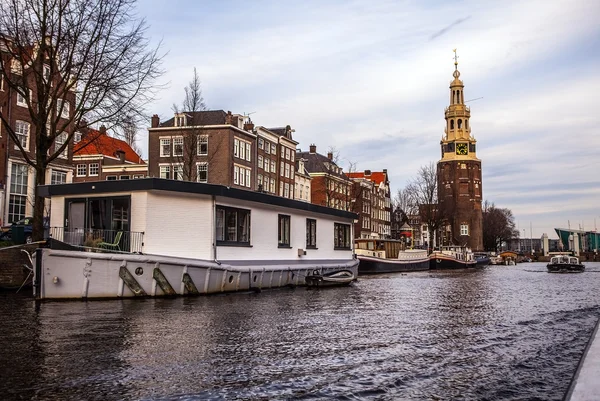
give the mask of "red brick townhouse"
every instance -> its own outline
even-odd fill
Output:
[[[351,210],[351,197],[352,181],[343,173],[342,168],[337,165],[333,159],[333,155],[330,151],[326,156],[316,153],[316,145],[311,144],[308,152],[297,152],[296,158],[304,159],[304,167],[312,179],[310,183],[311,195],[311,203],[330,207],[342,210]]]
[[[73,182],[82,182],[104,180],[123,180],[145,178],[148,173],[148,166],[129,144],[122,140],[108,135],[105,127],[101,126],[99,130],[85,127],[79,130],[74,137],[74,152],[73,157],[74,173]]]
[[[36,157],[36,127],[28,110],[37,108],[37,84],[53,87],[56,93],[61,93],[64,83],[58,75],[50,76],[52,60],[44,58],[42,71],[33,68],[32,60],[38,59],[37,46],[32,46],[29,53],[18,58],[9,48],[12,43],[10,39],[0,35],[0,55],[2,62],[0,72],[0,220],[3,224],[13,222],[33,214],[35,182],[35,171],[26,161],[16,142],[11,139],[8,132],[9,128],[15,133],[26,155],[33,161]],[[74,105],[74,93],[67,92],[64,99],[59,99],[51,110],[47,126],[55,128],[59,133],[48,153],[52,154],[65,143],[69,135],[74,129],[70,121],[72,114],[71,106]],[[49,164],[46,174],[46,183],[54,184],[71,182],[72,174],[72,144],[69,144],[61,154]],[[38,82],[37,77],[43,73],[43,79]]]
[[[391,234],[391,197],[390,188],[387,170],[385,169],[381,172],[376,172],[369,170],[365,170],[362,172],[350,172],[345,174],[354,182],[353,187],[352,195],[354,207],[354,212],[359,214],[359,220],[355,225],[355,236],[358,238],[390,238]]]

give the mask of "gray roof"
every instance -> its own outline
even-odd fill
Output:
[[[206,110],[208,111],[186,112],[182,112],[188,116],[188,125],[192,126],[197,125],[221,125],[226,124],[226,117],[227,113],[222,110]],[[174,117],[160,124],[160,127],[174,127]]]
[[[339,173],[326,167],[329,165],[333,165],[339,168],[336,163],[331,160],[326,156],[322,155],[318,153],[310,153],[308,150],[303,152],[296,152],[296,159],[301,158],[306,160],[305,164],[305,168],[309,174],[312,173],[327,173],[345,180],[350,180],[343,172]]]

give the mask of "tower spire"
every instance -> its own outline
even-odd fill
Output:
[[[454,60],[455,70],[457,70],[458,62],[457,48],[455,48],[453,49],[454,55]]]

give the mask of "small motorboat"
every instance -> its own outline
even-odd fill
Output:
[[[306,285],[309,287],[322,287],[339,286],[348,285],[356,279],[355,275],[352,271],[348,270],[339,270],[327,273],[323,273],[318,270],[314,270],[311,274],[306,276],[305,279]]]
[[[547,266],[548,273],[579,273],[585,271],[585,266],[578,261],[580,260],[576,257],[567,255],[556,255],[558,256],[553,256]]]
[[[485,253],[475,253],[474,255],[476,262],[476,267],[483,267],[487,266],[491,264],[491,258]]]

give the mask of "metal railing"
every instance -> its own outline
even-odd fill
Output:
[[[116,230],[86,229],[82,228],[50,227],[49,234],[51,238],[67,243],[67,244],[84,248],[100,248],[110,250],[135,253],[142,253],[144,232],[139,232]],[[119,232],[121,232],[120,238],[116,242]]]

